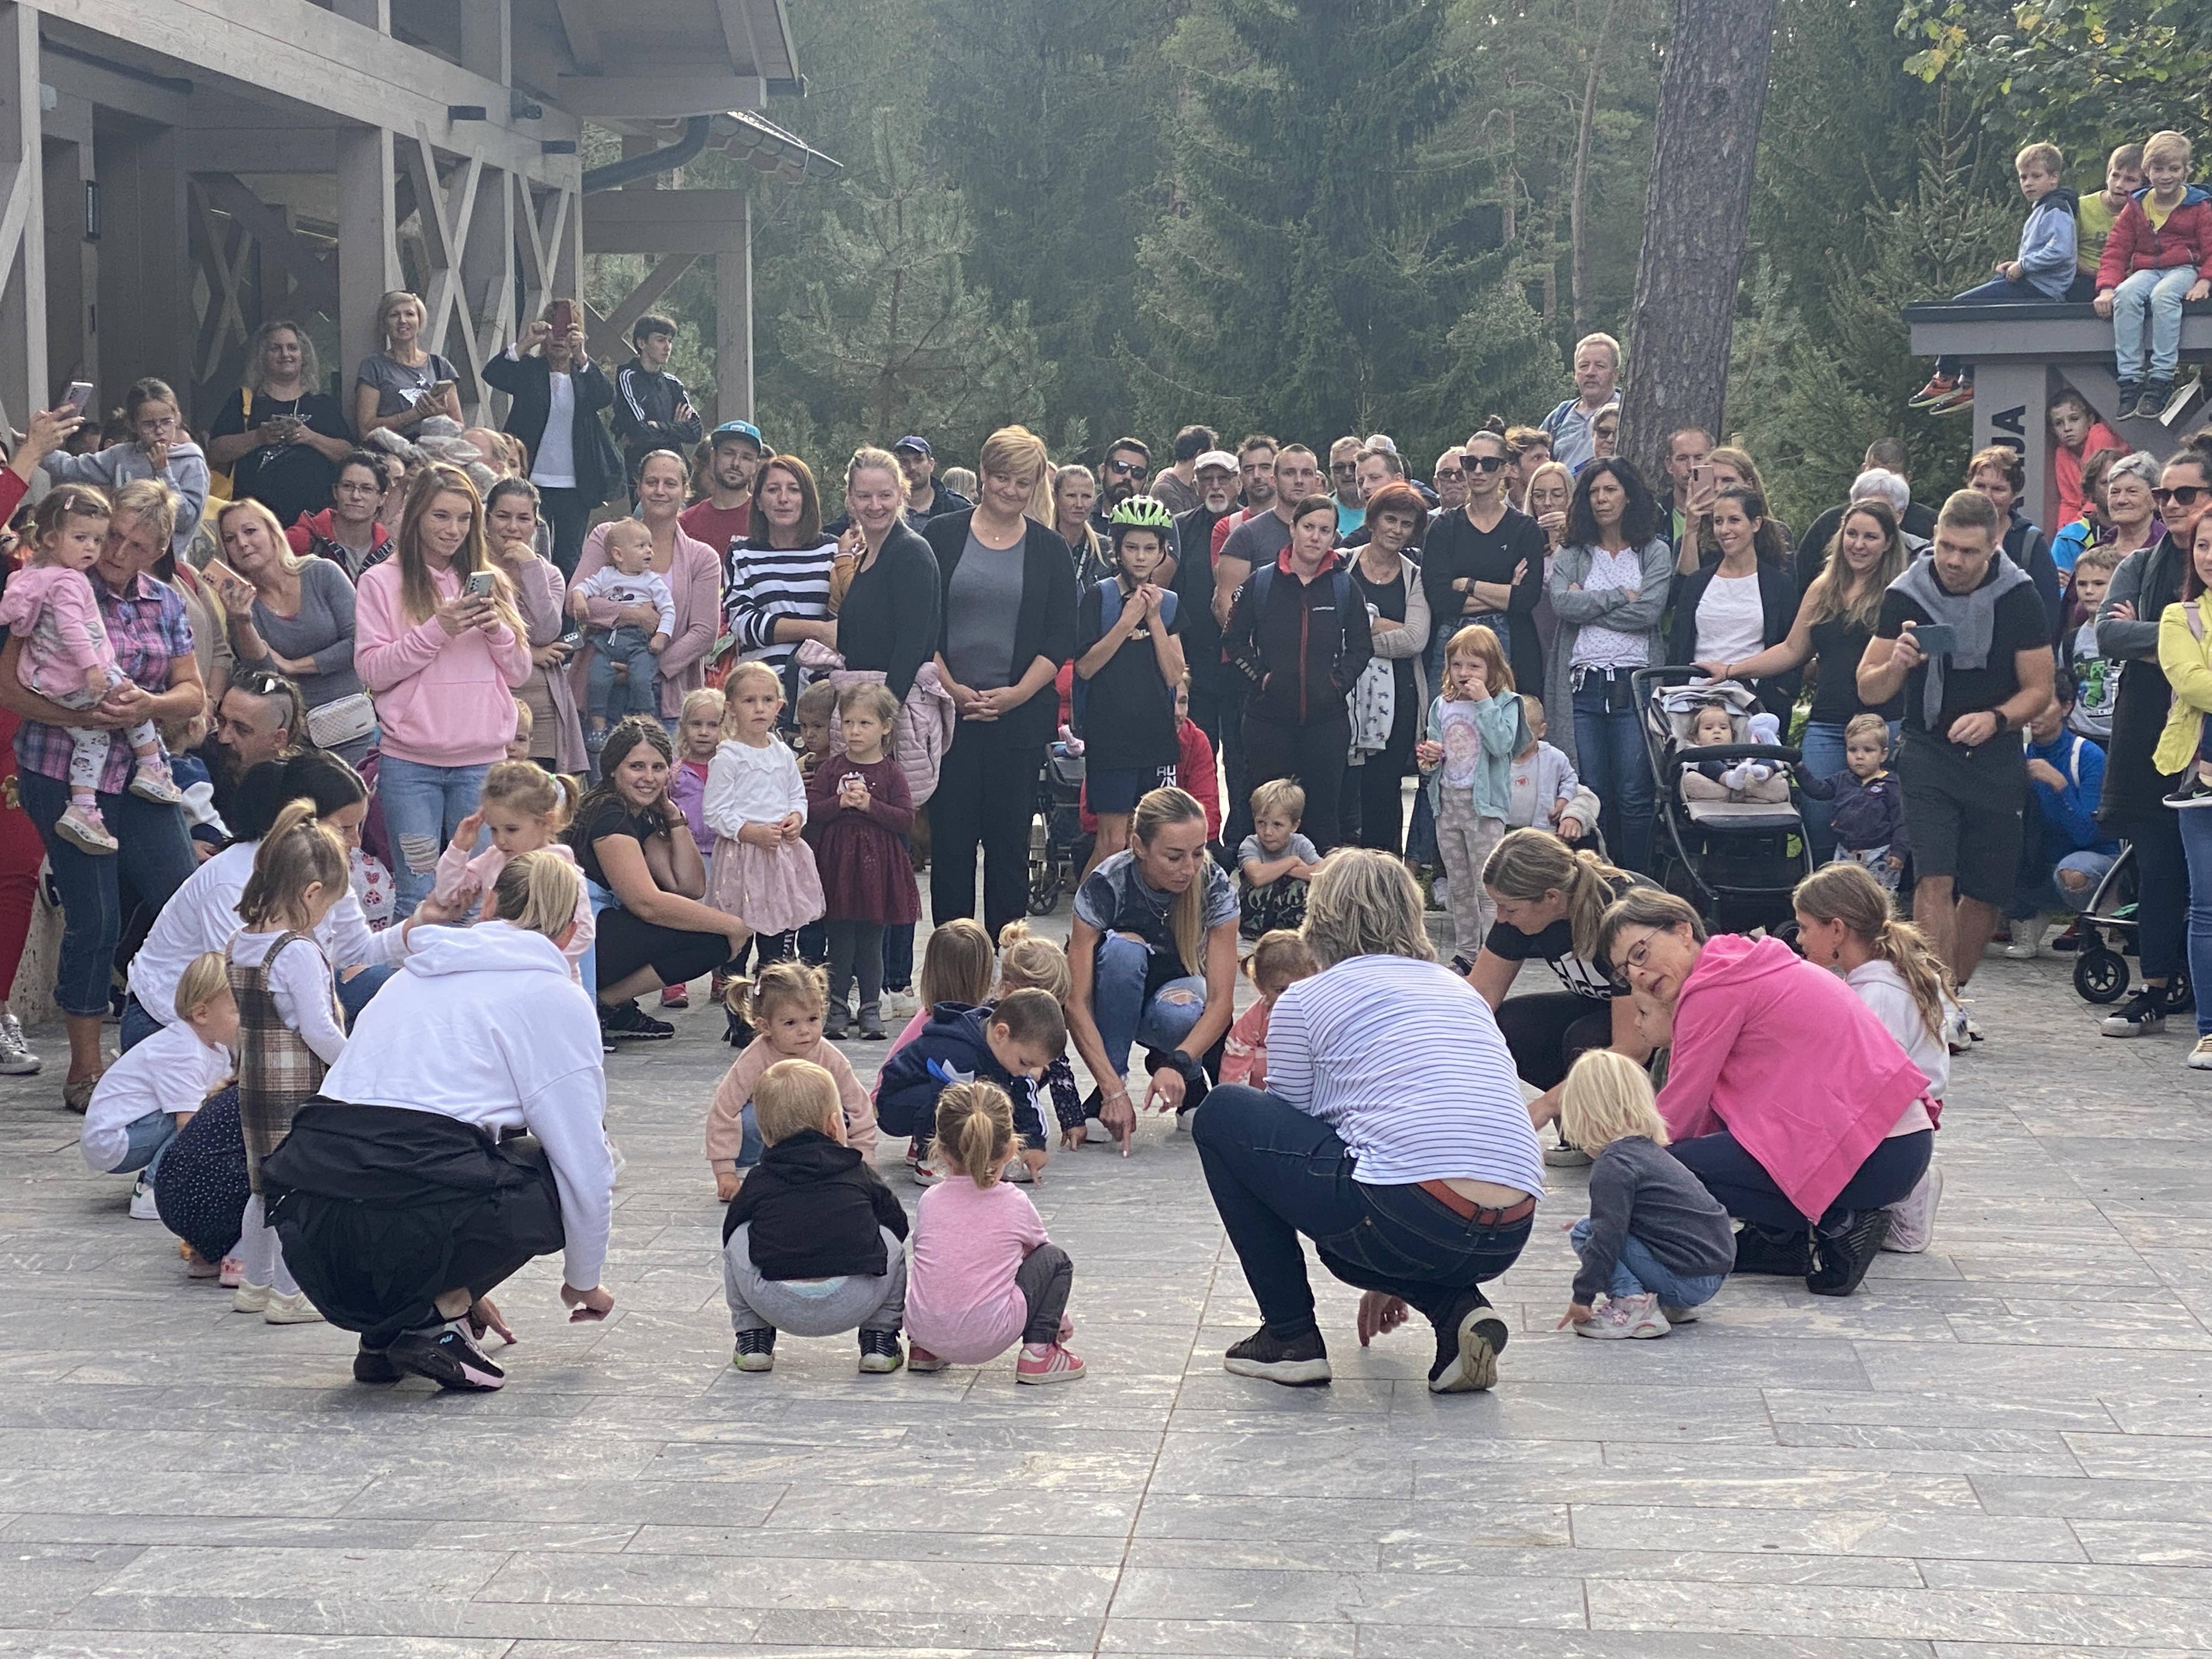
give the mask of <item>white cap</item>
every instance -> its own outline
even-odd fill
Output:
[[[1218,467],[1235,476],[1239,469],[1237,457],[1230,452],[1215,450],[1204,453],[1198,457],[1194,465],[1194,471],[1211,467]]]

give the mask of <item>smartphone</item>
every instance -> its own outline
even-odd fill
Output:
[[[94,390],[93,383],[78,380],[71,383],[63,402],[64,406],[72,409],[81,415],[85,410]]]
[[[447,394],[455,389],[457,383],[450,380],[441,380],[434,383],[429,389],[430,396],[442,403]]]
[[[471,598],[488,599],[493,597],[496,588],[496,578],[493,571],[481,570],[471,574],[466,584],[466,592]]]
[[[244,579],[240,577],[219,558],[210,558],[203,568],[205,574],[220,585],[245,585]]]
[[[1956,630],[1954,625],[1936,623],[1916,623],[1913,631],[1913,637],[1917,647],[1924,656],[1930,658],[1946,657],[1955,652],[1957,641]]]
[[[1693,465],[1691,473],[1692,495],[1702,494],[1711,482],[1711,472],[1708,466],[1702,463]]]
[[[556,300],[549,308],[547,319],[555,337],[563,337],[575,326],[577,321],[575,303],[571,300]]]

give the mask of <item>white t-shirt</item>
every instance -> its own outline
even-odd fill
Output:
[[[1847,983],[1869,1008],[1929,1081],[1926,1097],[1940,1103],[1945,1098],[1951,1057],[1945,1038],[1929,1031],[1919,1008],[1900,974],[1887,962],[1875,960],[1863,964],[1845,975]],[[1924,1107],[1917,1098],[1908,1106],[1887,1134],[1897,1136],[1934,1127]]]
[[[346,1046],[347,1038],[336,1009],[331,968],[313,936],[294,941],[277,957],[268,980],[279,1016],[327,1066],[334,1065]],[[261,967],[283,932],[251,933],[240,930],[227,947],[230,960],[240,967]]]
[[[1758,577],[1755,572],[1738,578],[1716,574],[1699,601],[1696,615],[1695,660],[1730,663],[1754,657],[1765,648],[1765,623]]]
[[[535,458],[531,480],[540,488],[572,489],[577,486],[574,451],[574,422],[575,402],[573,378],[569,374],[549,372],[550,410]]]
[[[235,1074],[235,1061],[228,1048],[204,1043],[191,1026],[179,1023],[165,1027],[122,1054],[101,1076],[93,1092],[81,1132],[81,1147],[87,1166],[97,1174],[112,1172],[128,1153],[130,1124],[155,1111],[174,1115],[195,1112]]]

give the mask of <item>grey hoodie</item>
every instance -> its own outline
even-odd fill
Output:
[[[112,495],[122,484],[155,476],[144,449],[136,442],[125,442],[84,455],[53,454],[42,464],[51,480],[89,484]],[[186,440],[168,446],[167,469],[159,475],[178,496],[172,550],[179,560],[186,558],[208,495],[211,477],[203,451],[196,443]]]

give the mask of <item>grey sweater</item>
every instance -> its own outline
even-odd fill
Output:
[[[1638,1134],[1613,1140],[1600,1152],[1589,1176],[1590,1228],[1571,1292],[1576,1304],[1589,1306],[1607,1285],[1626,1237],[1632,1234],[1668,1268],[1686,1277],[1725,1274],[1734,1267],[1735,1250],[1729,1214],[1687,1169],[1648,1138]]]
[[[276,615],[257,598],[252,609],[252,625],[271,652],[289,659],[312,658],[316,672],[295,678],[307,708],[315,708],[363,690],[354,664],[356,629],[356,590],[341,567],[327,559],[312,556],[301,561],[298,572],[301,587],[298,613],[289,618]],[[265,658],[258,663],[241,663],[242,668],[274,668],[275,663]]]

